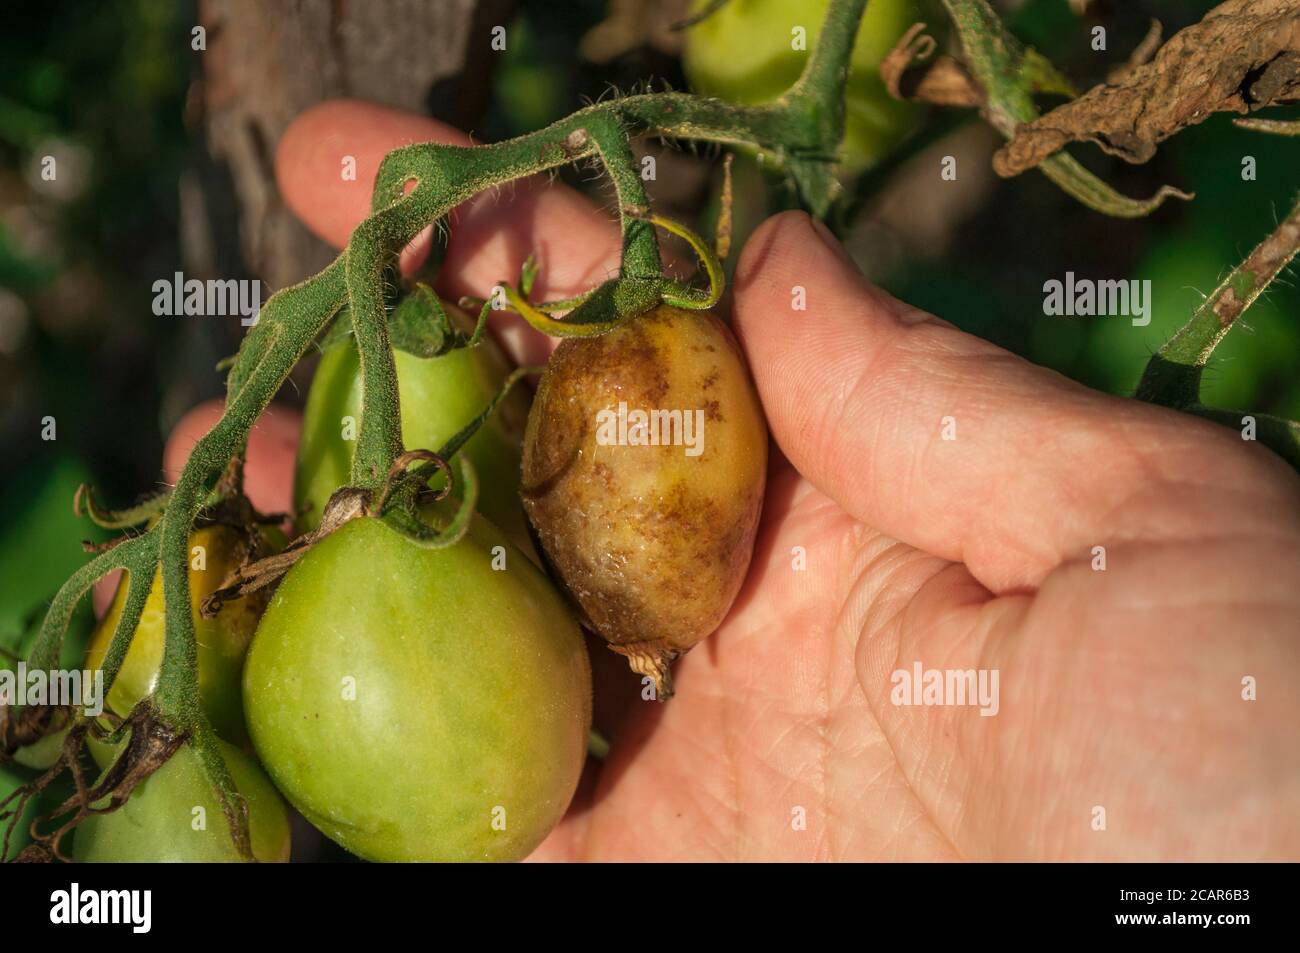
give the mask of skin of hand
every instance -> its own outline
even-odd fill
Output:
[[[1094,392],[892,299],[866,282],[826,228],[801,213],[783,213],[766,222],[744,247],[734,281],[734,326],[750,363],[775,443],[762,522],[746,584],[722,627],[675,665],[676,696],[666,705],[641,700],[639,681],[595,641],[596,724],[613,742],[608,760],[590,765],[572,810],[533,859],[663,860],[1300,859],[1300,481],[1281,461],[1234,431],[1174,412]],[[480,197],[455,212],[440,291],[483,296],[534,250],[543,266],[538,292],[547,298],[573,294],[615,273],[618,228],[569,189],[521,183],[512,195]],[[287,129],[276,166],[284,199],[314,232],[339,247],[368,212],[370,183],[384,153],[412,141],[468,142],[466,136],[435,121],[341,100],[312,108]],[[997,714],[982,716],[977,706],[894,705],[892,672],[925,669],[998,672]],[[279,410],[275,450],[250,456],[249,472],[283,508],[292,471],[292,415]],[[551,346],[516,321],[494,328],[517,359],[534,360]],[[202,408],[171,438],[167,459],[177,461],[220,411]],[[357,158],[355,181],[338,174],[344,155]],[[405,257],[411,267],[427,252],[427,235]],[[805,288],[807,310],[792,309],[794,287]]]

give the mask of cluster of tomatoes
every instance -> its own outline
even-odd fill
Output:
[[[257,861],[284,861],[290,855],[290,806],[343,848],[369,861],[512,860],[526,857],[562,819],[586,760],[592,708],[590,664],[581,628],[602,636],[661,699],[671,693],[670,662],[714,631],[730,607],[747,571],[762,504],[767,454],[767,428],[740,351],[726,326],[713,315],[663,306],[594,339],[568,339],[557,348],[533,400],[516,389],[461,450],[482,487],[469,531],[452,547],[428,548],[374,515],[352,519],[315,543],[273,591],[229,600],[209,619],[199,607],[253,551],[284,548],[280,530],[207,524],[193,531],[190,548],[205,555],[189,568],[200,697],[232,779],[247,802],[251,853]],[[195,748],[184,744],[115,811],[92,816],[72,832],[72,856],[79,861],[244,860]],[[735,102],[774,99],[798,77],[825,12],[826,0],[800,6],[748,0],[724,7],[692,28],[683,61],[694,88]],[[363,400],[358,349],[346,338],[324,351],[308,398],[295,475],[296,532],[316,531],[332,494],[348,483]],[[510,374],[509,362],[489,341],[429,358],[395,350],[404,446],[437,449],[478,416]],[[880,57],[918,13],[910,0],[870,4],[854,51],[847,91],[846,163],[855,168],[876,161],[910,125],[909,107],[889,100],[877,73]],[[105,702],[110,713],[123,720],[158,687],[165,621],[161,580],[156,577],[126,658]],[[626,406],[676,422],[700,420],[690,453],[670,440],[611,446],[595,437],[598,416]],[[92,637],[86,668],[101,667],[126,602],[125,580]],[[68,795],[60,790],[30,801],[8,850],[16,854],[31,818]],[[90,756],[106,769],[125,747],[91,741]],[[19,757],[53,764],[58,736]],[[20,771],[0,765],[0,798],[23,782]],[[427,522],[446,521],[453,499],[424,513]]]
[[[648,655],[663,665],[646,676],[663,687],[669,661],[715,629],[744,579],[760,509],[766,461],[766,426],[739,349],[726,326],[711,314],[660,307],[594,339],[563,341],[532,399],[516,389],[462,449],[483,487],[468,531],[451,546],[429,547],[377,516],[357,516],[317,540],[274,589],[224,601],[209,618],[200,607],[251,553],[285,546],[281,530],[207,523],[192,531],[189,573],[201,700],[232,779],[247,803],[251,852],[257,861],[284,861],[290,854],[289,805],[340,846],[369,861],[514,860],[527,856],[563,818],[586,760],[592,712],[591,669],[581,625],[599,633],[634,663]],[[116,810],[90,816],[70,833],[76,861],[238,860],[242,857],[196,749],[185,743]],[[333,493],[348,482],[363,394],[356,345],[347,338],[325,350],[308,397],[294,478],[299,532],[315,530]],[[405,445],[438,448],[481,413],[511,373],[507,360],[489,340],[430,358],[395,350]],[[629,401],[709,408],[707,443],[692,456],[680,444],[598,446],[594,423],[602,410]],[[155,691],[162,662],[165,623],[161,579],[157,576],[105,708],[122,720]],[[101,667],[126,604],[125,580],[92,635],[85,668]],[[107,768],[127,747],[93,740],[86,746],[100,769]],[[454,497],[424,508],[427,523],[447,522],[458,505]],[[682,565],[694,567],[684,591]]]
[[[217,524],[195,529],[190,552],[203,554],[189,569],[201,699],[234,782],[247,802],[252,853],[259,862],[289,859],[289,802],[318,828],[349,850],[370,860],[514,859],[528,853],[563,814],[584,761],[590,717],[590,687],[586,651],[573,615],[533,560],[518,495],[520,453],[528,398],[514,391],[463,450],[480,476],[479,513],[464,540],[446,549],[422,549],[379,518],[356,519],[314,546],[268,599],[257,593],[228,601],[209,619],[199,607],[249,553],[245,528]],[[185,744],[115,812],[91,817],[72,832],[72,856],[79,861],[240,859],[227,823],[193,747]],[[308,398],[295,477],[298,531],[314,530],[334,489],[347,483],[362,405],[358,351],[350,339],[325,350]],[[411,447],[439,447],[482,410],[510,371],[505,358],[489,341],[430,359],[396,351],[405,442]],[[164,619],[161,579],[157,578],[106,707],[122,719],[156,688],[162,659]],[[91,639],[86,668],[101,666],[126,601],[124,582]],[[87,745],[102,769],[119,753],[100,742]],[[265,547],[282,548],[279,530],[263,530]]]

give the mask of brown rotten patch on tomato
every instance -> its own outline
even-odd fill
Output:
[[[1082,96],[1017,129],[1014,139],[996,154],[993,167],[1001,176],[1012,176],[1034,167],[1072,142],[1089,141],[1131,163],[1149,162],[1158,144],[1185,127],[1200,123],[1218,111],[1243,114],[1300,101],[1300,4],[1293,0],[1230,0],[1213,9],[1202,21],[1179,32],[1146,63],[1131,66],[1107,83],[1096,86]]]
[[[727,327],[713,314],[661,306],[596,338],[564,340],[551,358],[530,413],[524,448],[521,498],[548,561],[587,626],[627,657],[633,670],[654,679],[660,700],[672,695],[668,663],[710,634],[725,617],[747,572],[762,502],[768,450],[765,421],[740,350]]]

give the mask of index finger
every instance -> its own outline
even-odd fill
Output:
[[[590,288],[616,273],[621,252],[617,223],[599,213],[587,199],[566,187],[533,176],[498,191],[483,193],[456,208],[450,218],[451,239],[438,282],[440,292],[454,299],[466,294],[485,298],[501,280],[515,281],[524,258],[534,253],[541,267],[534,294],[539,298],[565,298]],[[381,161],[394,148],[422,141],[471,146],[471,138],[459,130],[432,119],[353,100],[337,100],[319,104],[300,115],[283,134],[276,155],[277,182],[287,205],[317,236],[341,249],[357,224],[370,214],[371,189]],[[496,328],[518,360],[533,358],[539,338],[522,339],[523,322],[516,318]],[[428,253],[429,233],[424,233],[405,260]]]
[[[301,425],[301,415],[291,408],[273,405],[257,420],[249,434],[243,487],[253,505],[264,514],[293,512],[293,469]],[[174,427],[165,444],[163,463],[163,480],[171,486],[176,481],[195,444],[215,426],[224,413],[224,401],[216,399],[204,402],[188,411]],[[92,602],[96,618],[102,618],[111,603],[121,578],[121,571],[115,571],[98,580],[93,591]]]

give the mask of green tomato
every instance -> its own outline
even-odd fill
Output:
[[[202,705],[218,735],[235,745],[247,746],[241,699],[241,675],[245,655],[265,603],[265,597],[255,594],[225,603],[214,618],[204,618],[198,611],[203,601],[220,586],[226,575],[244,559],[248,548],[242,534],[231,526],[211,525],[191,533],[189,581],[198,657],[198,683]],[[140,700],[152,694],[157,685],[164,647],[165,611],[161,574],[156,572],[141,618],[121,667],[105,701],[106,708],[125,718]],[[85,667],[93,672],[102,666],[126,603],[127,587],[125,578],[120,584],[109,609],[92,634]],[[101,766],[113,756],[107,747],[93,740],[88,745]]]
[[[26,767],[38,770],[45,770],[52,766],[59,759],[67,732],[66,727],[40,739],[35,743],[17,750],[14,755],[15,762]]]
[[[40,798],[32,798],[25,805],[20,818],[14,827],[7,851],[0,857],[0,861],[11,861],[30,842],[29,825],[36,815]],[[2,764],[0,768],[0,802],[8,797],[24,784],[31,780],[33,775],[11,764]],[[13,817],[7,817],[0,821],[0,849],[3,849],[4,832],[13,821]],[[12,810],[18,805],[16,800],[5,805],[5,810]]]
[[[163,765],[136,788],[125,805],[113,813],[90,816],[73,833],[73,858],[80,862],[241,862],[218,797],[206,778],[197,751],[186,743]],[[239,792],[248,802],[250,844],[254,857],[261,862],[287,862],[290,849],[289,816],[282,798],[253,759],[220,740],[218,746]]]
[[[283,579],[259,626],[244,669],[244,703],[255,748],[280,790],[309,821],[347,850],[374,861],[516,860],[527,856],[561,819],[575,790],[584,761],[591,716],[591,674],[585,646],[567,606],[541,571],[484,518],[476,517],[466,538],[446,549],[422,548],[374,517],[354,519],[313,547]]]
[[[687,30],[682,63],[693,90],[732,102],[753,105],[774,101],[795,83],[815,45],[830,0],[733,0]],[[851,58],[846,93],[846,132],[843,146],[845,165],[851,172],[877,163],[911,129],[919,112],[913,105],[892,99],[879,76],[879,63],[911,25],[922,19],[914,0],[870,0],[863,18]],[[694,0],[692,13],[699,13],[710,0]],[[802,40],[802,49],[794,48]]]
[[[43,771],[53,765],[59,758],[67,732],[65,728],[45,736],[34,743],[16,750],[13,756],[15,764],[24,767]],[[12,658],[4,653],[0,658],[0,670],[17,673],[17,657]],[[21,650],[24,656],[30,652],[30,644]]]
[[[75,785],[70,773],[65,771],[57,776],[38,794],[24,806],[21,819],[14,827],[8,850],[2,861],[11,861],[31,842],[30,825],[38,816],[49,815],[72,797],[75,791]],[[26,770],[13,764],[0,766],[0,802],[23,785],[39,777],[45,768],[36,771]],[[41,827],[42,833],[48,833],[57,827],[57,820],[42,820]],[[4,831],[13,818],[6,818],[0,822],[0,842],[2,842]],[[17,807],[16,800],[5,807],[9,809]],[[63,732],[56,736],[62,739]]]
[[[309,390],[295,476],[295,505],[301,513],[300,529],[315,529],[333,491],[350,482],[350,471],[361,417],[362,395],[359,354],[351,338],[325,351]],[[507,360],[493,343],[486,339],[476,347],[458,349],[436,358],[423,358],[395,349],[404,446],[410,448],[437,449],[481,413],[511,372]],[[526,552],[532,551],[518,494],[522,437],[528,409],[527,395],[516,387],[461,451],[469,456],[481,483],[479,510],[503,529]],[[465,322],[464,314],[446,304],[453,318]]]
[[[64,633],[58,667],[67,670],[81,668],[90,636],[95,623],[90,600],[83,599],[78,604]],[[0,653],[0,670],[16,672],[19,660],[29,658],[39,637],[44,611],[31,613],[27,617],[28,630],[17,639],[13,638],[11,631],[0,631],[0,640],[6,643]],[[65,729],[50,734],[30,745],[19,749],[14,754],[14,760],[21,766],[42,771],[52,766],[60,755],[66,733]],[[52,532],[63,532],[56,519]],[[39,552],[32,550],[32,554],[39,560]],[[62,501],[66,506],[66,495]]]

